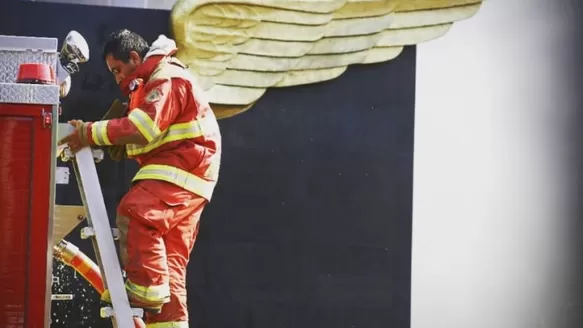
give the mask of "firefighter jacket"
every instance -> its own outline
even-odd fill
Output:
[[[132,80],[128,113],[126,117],[89,123],[87,133],[91,144],[100,146],[125,145],[128,158],[136,159],[140,167],[132,182],[146,179],[161,180],[177,185],[210,201],[218,179],[221,156],[221,135],[216,118],[208,103],[204,98],[193,78],[182,63],[170,56],[153,56],[140,66],[141,76]],[[143,141],[135,144],[135,138],[138,133]],[[131,138],[134,143],[128,143]]]

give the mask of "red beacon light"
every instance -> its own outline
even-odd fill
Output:
[[[26,63],[18,65],[19,67],[17,79],[17,83],[40,84],[56,84],[56,78],[55,73],[53,69],[50,65],[46,64],[38,63]]]

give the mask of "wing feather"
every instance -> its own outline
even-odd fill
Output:
[[[177,56],[188,65],[200,84],[207,92],[211,103],[224,105],[219,107],[229,111],[224,117],[230,116],[238,107],[245,111],[262,96],[267,88],[292,86],[322,82],[337,78],[351,65],[379,63],[394,59],[403,51],[403,47],[429,41],[440,37],[447,33],[455,22],[469,18],[479,10],[482,0],[312,0],[292,1],[270,0],[178,0],[172,10],[171,19],[174,37],[180,50]]]
[[[449,24],[443,24],[416,28],[402,29],[393,29],[384,31],[376,45],[378,47],[403,46],[414,45],[436,39],[446,34],[454,24]]]
[[[323,36],[330,37],[339,37],[359,35],[365,35],[377,33],[389,28],[391,26],[394,14],[391,13],[386,15],[373,17],[345,19],[332,20],[327,26],[327,33]]]
[[[321,69],[303,70],[297,70],[286,73],[283,77],[274,87],[284,87],[308,84],[331,80],[336,78],[346,71],[347,67],[346,66],[342,67],[338,67]]]
[[[377,0],[365,1],[354,0],[348,1],[343,6],[333,13],[335,19],[363,18],[381,16],[389,14],[395,11],[401,1],[397,0],[388,1],[384,0]]]
[[[396,9],[397,12],[402,12],[424,10],[437,9],[460,6],[481,4],[483,0],[408,0],[404,1],[400,1]]]
[[[399,55],[400,55],[404,48],[402,47],[376,47],[369,50],[367,56],[361,64],[369,64],[385,62],[394,59]]]
[[[437,25],[459,21],[469,18],[479,11],[480,5],[471,4],[469,5],[465,5],[452,7],[403,12],[396,12],[394,15],[394,20],[391,26],[392,29],[412,28],[416,27]]]

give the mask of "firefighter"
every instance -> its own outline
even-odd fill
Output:
[[[186,268],[198,231],[199,221],[204,208],[211,199],[218,178],[221,155],[221,137],[216,117],[183,64],[173,56],[177,49],[174,41],[162,35],[150,46],[140,35],[123,29],[112,34],[104,49],[103,58],[123,93],[131,98],[126,112],[121,118],[103,119],[95,122],[69,121],[76,128],[74,132],[61,140],[59,144],[67,144],[73,153],[87,146],[108,146],[113,159],[119,160],[125,148],[125,157],[135,159],[140,165],[129,190],[118,205],[116,223],[120,233],[120,258],[126,272],[126,289],[132,306],[145,309],[147,327],[188,327],[186,284]],[[101,299],[111,302],[107,290]]]

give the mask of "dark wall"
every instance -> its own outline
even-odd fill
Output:
[[[308,86],[269,90],[254,108],[240,116],[220,121],[224,140],[224,156],[220,181],[213,201],[204,214],[198,242],[192,255],[188,279],[191,327],[219,328],[328,327],[409,327],[415,62],[415,48],[409,48],[397,59],[385,64],[353,67],[335,81]],[[76,29],[86,37],[92,48],[92,59],[75,78],[70,96],[64,101],[62,121],[74,118],[94,120],[99,118],[119,93],[100,58],[100,50],[105,32],[124,27],[138,31],[151,41],[159,34],[168,32],[168,12],[147,10],[33,3],[14,3],[1,13],[0,33],[63,38],[70,29]],[[96,294],[66,268],[58,273],[72,284],[61,284],[62,291],[75,291],[78,299],[67,305],[55,305],[54,318],[63,327],[107,327],[108,323],[97,318]],[[101,182],[112,221],[117,202],[126,190],[135,168],[133,163],[115,164],[107,160],[98,165]],[[80,204],[76,185],[58,186],[58,204]],[[80,241],[76,232],[67,238],[92,255],[90,243]]]

